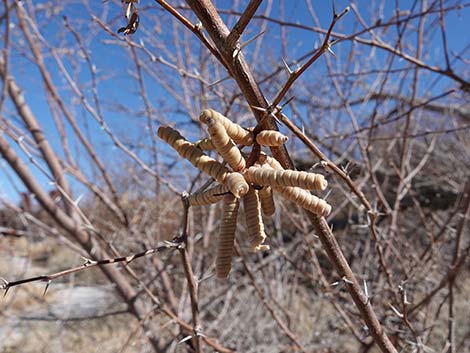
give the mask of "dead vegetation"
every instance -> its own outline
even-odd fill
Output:
[[[190,0],[178,5],[164,1],[40,2],[6,0],[0,10],[0,26],[4,28],[0,61],[0,153],[1,157],[0,272],[7,295],[0,301],[0,352],[85,352],[378,352],[467,352],[470,341],[468,306],[470,288],[468,262],[470,249],[468,220],[470,204],[468,110],[469,80],[468,45],[459,40],[470,8],[465,1],[419,1],[391,6],[389,1],[339,3],[331,10],[313,2],[244,1],[231,3]],[[218,235],[225,216],[220,194],[197,196],[199,191],[215,186],[213,176],[230,196],[259,195],[251,205],[240,205],[251,221],[230,223],[236,242],[222,245],[223,260],[216,264]],[[317,195],[332,207],[317,215],[304,211],[298,197],[280,198],[283,189],[301,186],[304,200],[317,183]],[[157,138],[161,125],[198,143],[185,148],[168,132],[168,138],[178,154]],[[270,186],[276,210],[266,217],[261,214],[261,191]],[[229,118],[223,127],[229,137],[219,135],[221,126],[198,115],[211,109]],[[230,247],[231,271],[225,283],[215,279],[216,267],[225,278]],[[270,159],[272,169],[255,169]],[[263,137],[264,131],[278,131],[273,136]],[[229,175],[236,176],[233,183],[225,182]]]

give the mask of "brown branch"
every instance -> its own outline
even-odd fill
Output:
[[[230,33],[227,38],[227,47],[233,47],[239,39],[247,26],[252,19],[263,0],[250,0],[250,2],[236,24],[235,25]]]
[[[338,244],[336,239],[324,218],[315,216],[311,213],[307,213],[330,259],[339,275],[347,279],[349,283],[346,285],[355,303],[368,327],[375,341],[383,352],[397,352],[377,318],[368,299],[363,293]],[[228,35],[228,30],[211,1],[207,0],[186,0],[201,21],[223,56],[232,55],[234,48],[227,48],[226,39]],[[267,108],[267,103],[242,55],[238,54],[232,64],[233,76],[250,106],[254,107]],[[285,147],[272,150],[274,157],[280,161],[286,168],[295,169]],[[261,121],[265,114],[255,109],[254,113],[257,120]],[[275,123],[270,118],[267,122],[277,130]]]
[[[164,242],[166,243],[155,248],[149,249],[142,252],[122,257],[99,260],[94,260],[86,258],[84,263],[82,265],[54,273],[50,274],[36,276],[14,281],[9,281],[0,277],[3,282],[0,286],[0,289],[5,290],[4,295],[5,296],[10,288],[20,285],[33,282],[40,281],[48,282],[44,291],[45,294],[51,282],[56,279],[62,277],[84,270],[94,267],[123,262],[125,267],[127,265],[136,259],[146,256],[155,254],[171,248],[178,248],[181,244],[169,242]]]
[[[397,19],[393,19],[387,22],[381,21],[355,33],[348,35],[337,32],[331,32],[331,36],[337,39],[335,43],[348,40],[369,46],[379,48],[399,57],[421,68],[441,75],[446,76],[460,84],[462,89],[468,90],[470,86],[470,82],[466,80],[449,69],[431,65],[404,52],[380,40],[373,40],[360,37],[360,35],[367,33],[377,28],[385,28],[389,26],[402,24],[423,16],[441,11],[440,9],[434,10],[430,9],[424,12],[421,12]],[[255,15],[254,18],[264,20],[284,26],[302,29],[323,34],[327,34],[329,31],[319,27],[315,27],[296,23],[288,22],[262,15]],[[470,4],[459,4],[457,5],[448,7],[443,9],[445,12],[462,8],[468,8]],[[222,11],[220,12],[236,15],[240,15],[240,13],[235,11]]]
[[[230,69],[226,64],[223,58],[217,50],[207,39],[204,35],[201,28],[198,24],[194,25],[187,19],[182,15],[172,6],[164,0],[154,0],[159,4],[179,21],[199,38],[199,39],[209,50],[216,59],[228,70]]]
[[[233,79],[234,78],[258,122],[266,115],[262,112],[251,107],[267,108],[268,104],[255,79],[241,51],[233,58],[233,52],[237,49],[233,47],[226,46],[226,39],[230,32],[221,18],[214,6],[210,1],[192,1],[186,1],[201,21],[221,54],[230,65]],[[285,168],[290,168],[294,165],[285,147],[282,146],[271,149],[274,157],[282,163]],[[263,128],[274,130],[279,130],[273,119],[265,119]]]
[[[331,50],[331,46],[336,42],[330,42],[330,39],[332,31],[337,22],[346,14],[349,12],[349,7],[346,7],[340,14],[334,13],[333,18],[327,31],[325,37],[321,46],[313,55],[308,61],[299,68],[293,71],[288,68],[289,72],[289,76],[287,82],[283,86],[273,101],[271,105],[273,108],[277,107],[295,82],[313,63],[317,61],[320,56],[324,53]]]
[[[67,233],[72,239],[79,243],[82,248],[90,255],[96,256],[104,258],[109,258],[103,248],[94,245],[91,239],[90,234],[83,230],[82,223],[77,221],[66,214],[51,198],[41,187],[27,167],[20,159],[4,137],[0,131],[0,154],[15,172],[16,174],[26,187],[35,197],[40,204],[46,211]],[[116,290],[123,300],[128,304],[129,312],[138,318],[145,314],[145,309],[140,301],[135,301],[135,290],[127,278],[114,267],[110,266],[103,266],[99,268],[112,283],[116,285]],[[155,351],[160,351],[158,341],[154,335],[150,335],[148,338]]]
[[[187,193],[183,193],[181,197],[183,204],[183,209],[182,232],[181,237],[182,245],[178,249],[180,253],[186,278],[188,284],[190,297],[191,306],[193,323],[192,337],[196,353],[202,352],[201,339],[200,341],[202,327],[201,326],[199,311],[198,296],[198,285],[192,269],[187,249],[188,241],[187,243],[188,238],[187,227],[188,229],[189,202]]]

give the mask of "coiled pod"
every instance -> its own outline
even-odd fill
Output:
[[[202,110],[200,117],[201,121],[207,117],[213,118],[217,120],[224,126],[227,133],[232,139],[236,144],[246,145],[244,146],[252,145],[254,140],[254,136],[253,132],[245,129],[239,125],[233,122],[229,119],[214,110],[210,109]]]
[[[298,187],[275,187],[274,189],[279,193],[285,198],[314,213],[325,217],[329,215],[332,207],[325,201],[312,194],[309,192]]]
[[[240,171],[244,169],[246,164],[244,159],[240,151],[231,139],[227,133],[225,128],[220,121],[207,114],[200,114],[200,121],[207,125],[208,131],[211,137],[212,143],[218,152],[223,158],[232,168],[235,171]]]
[[[287,170],[274,170],[266,168],[261,168],[256,166],[252,166],[246,170],[244,174],[246,179],[250,183],[254,183],[262,185],[279,186],[292,186],[310,190],[310,189],[323,190],[329,185],[323,175],[301,171]]]
[[[275,205],[273,197],[272,188],[269,186],[264,186],[264,187],[260,189],[258,193],[260,200],[263,213],[266,216],[272,216],[275,212]]]
[[[229,193],[228,189],[225,185],[221,184],[210,189],[200,192],[191,194],[188,199],[190,206],[201,206],[216,203],[222,200],[227,193]]]
[[[243,199],[245,218],[247,230],[247,239],[249,243],[251,252],[252,251],[268,250],[269,246],[263,244],[266,237],[264,229],[264,224],[262,219],[261,210],[261,204],[259,198],[258,193],[254,188],[250,188],[248,192]]]
[[[229,172],[229,170],[222,164],[210,157],[206,155],[198,148],[188,141],[176,130],[168,126],[160,126],[157,133],[160,138],[165,141],[177,151],[179,155],[186,159],[197,168],[215,179],[220,183],[224,183],[225,179]]]
[[[234,242],[239,204],[238,200],[232,195],[225,195],[223,199],[223,210],[219,233],[217,254],[216,261],[216,274],[218,278],[222,279],[227,277],[231,269],[231,265],[233,253]]]
[[[249,190],[249,186],[242,174],[236,172],[232,172],[227,175],[225,184],[232,194],[237,198],[243,197],[248,191]]]
[[[261,151],[258,161],[261,165],[266,164],[272,168],[272,169],[279,170],[284,170],[284,169],[280,163],[274,158],[268,155]]]
[[[288,137],[284,135],[278,131],[272,130],[263,130],[256,135],[256,139],[257,143],[264,146],[268,146],[273,147],[280,146],[284,144],[288,141]]]
[[[215,150],[215,147],[211,139],[209,138],[205,138],[195,142],[194,145],[198,148],[204,151],[209,150]]]

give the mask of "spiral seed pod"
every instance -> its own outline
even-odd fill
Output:
[[[288,141],[288,137],[284,135],[278,131],[272,130],[263,130],[256,135],[256,139],[257,143],[264,146],[268,146],[273,147],[280,146],[284,144]]]
[[[263,213],[266,216],[272,216],[275,212],[275,205],[273,197],[272,188],[269,186],[265,186],[261,189],[260,189],[258,193],[260,200]]]
[[[272,168],[272,169],[279,170],[284,170],[284,169],[280,163],[274,158],[268,155],[261,151],[258,161],[261,165],[266,164]]]
[[[205,119],[209,117],[217,120],[224,126],[227,133],[232,139],[236,144],[246,145],[244,146],[252,145],[254,140],[254,136],[253,132],[245,129],[239,125],[233,122],[221,114],[211,109],[206,109],[201,112],[200,119],[202,123]]]
[[[263,244],[266,237],[264,229],[264,225],[261,214],[261,204],[259,198],[258,193],[254,188],[250,188],[248,192],[243,199],[244,207],[245,218],[247,229],[247,237],[250,247],[250,251],[257,251],[269,249],[269,246]]]
[[[249,190],[249,186],[246,181],[242,174],[235,172],[227,174],[225,185],[236,198],[238,198],[243,197],[248,191]]]
[[[200,117],[201,122],[205,123],[208,127],[208,131],[211,137],[212,143],[215,147],[217,151],[223,158],[232,168],[235,171],[240,171],[244,169],[246,164],[244,159],[239,149],[230,138],[225,128],[220,121],[216,119],[209,115],[201,114]]]
[[[197,168],[215,179],[220,183],[224,183],[229,171],[225,166],[212,158],[206,155],[198,148],[188,141],[176,130],[168,126],[160,126],[157,133],[160,138],[165,141],[177,151],[181,156],[189,161]]]
[[[207,150],[215,150],[215,147],[211,139],[209,138],[206,138],[199,140],[194,143],[195,146],[204,151]]]
[[[325,200],[321,199],[307,191],[297,187],[275,187],[274,189],[279,193],[285,198],[312,212],[325,217],[329,215],[332,207]]]
[[[216,262],[216,274],[218,278],[222,279],[227,277],[230,272],[233,252],[234,242],[239,204],[238,200],[232,195],[225,195],[223,199],[223,211],[219,234],[217,255]]]
[[[246,170],[244,174],[247,181],[251,183],[256,183],[261,185],[280,186],[292,186],[299,187],[306,189],[324,190],[328,184],[323,175],[301,171],[285,170],[274,170],[266,168],[261,168],[256,166],[252,166]]]
[[[220,184],[208,190],[196,193],[190,195],[188,199],[190,206],[200,206],[212,204],[221,201],[228,192],[228,188],[224,185]]]

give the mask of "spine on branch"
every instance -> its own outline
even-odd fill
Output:
[[[223,211],[219,234],[217,255],[216,262],[216,274],[218,278],[223,279],[227,277],[231,269],[232,255],[233,257],[234,238],[236,229],[237,217],[239,205],[239,201],[232,195],[225,195],[223,199]]]
[[[229,171],[225,166],[212,158],[206,155],[198,148],[193,144],[185,139],[178,131],[168,126],[161,126],[158,130],[158,136],[165,141],[177,151],[179,155],[186,159],[197,168],[215,179],[220,183],[224,183]]]
[[[262,185],[279,186],[286,186],[299,187],[304,189],[325,190],[328,184],[323,175],[301,171],[285,170],[275,170],[253,166],[245,170],[245,177],[248,182]]]
[[[221,114],[211,109],[206,109],[201,112],[201,116],[210,117],[217,120],[224,126],[227,133],[232,139],[236,144],[246,145],[244,146],[252,145],[254,140],[254,136],[253,132],[245,129],[239,125],[233,122]]]
[[[264,186],[263,188],[259,190],[258,194],[260,199],[262,210],[264,215],[269,217],[273,215],[275,212],[275,205],[273,197],[272,188],[269,186]]]
[[[307,191],[297,187],[275,187],[275,190],[281,194],[285,198],[316,214],[320,215],[325,217],[329,215],[331,211],[331,206],[325,200],[321,199]]]
[[[277,147],[282,145],[286,143],[288,141],[288,137],[284,135],[278,131],[272,130],[263,130],[256,135],[256,139],[257,143],[261,145],[273,147]]]
[[[261,212],[261,204],[259,198],[258,193],[254,188],[250,188],[248,192],[243,199],[244,207],[244,211],[247,230],[247,239],[250,245],[250,250],[255,252],[258,251],[269,250],[269,246],[263,244],[266,238]]]
[[[212,204],[221,201],[224,197],[229,191],[226,185],[218,185],[210,189],[196,193],[190,195],[188,199],[191,206],[200,206]]]
[[[249,186],[242,174],[236,172],[232,172],[227,175],[225,184],[232,194],[237,198],[243,197],[248,191],[249,190]]]
[[[244,169],[246,164],[245,160],[237,146],[236,146],[227,133],[225,128],[219,120],[214,118],[211,114],[206,114],[207,110],[206,110],[201,113],[200,117],[200,121],[206,125],[211,138],[213,144],[217,151],[230,166],[231,166],[234,171],[240,171]]]

